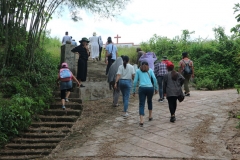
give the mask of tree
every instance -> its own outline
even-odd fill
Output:
[[[76,21],[81,18],[77,15],[77,10],[81,9],[85,9],[104,17],[111,17],[115,15],[124,8],[124,6],[131,0],[0,0],[0,56],[2,68],[11,66],[15,69],[22,69],[22,67],[26,68],[27,65],[30,70],[33,62],[35,51],[39,47],[48,23],[58,8],[63,8],[63,6],[67,6],[71,13],[71,18]]]
[[[229,30],[235,34],[235,36],[239,36],[240,34],[240,24],[238,24],[234,27],[230,29],[232,30]],[[240,11],[240,4],[238,3],[236,4],[235,5],[233,9],[234,9],[234,14]],[[236,14],[238,15],[236,16],[235,17],[238,23],[239,21],[240,23],[240,14]]]

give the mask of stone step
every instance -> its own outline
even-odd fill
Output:
[[[66,105],[71,104],[71,102],[75,102],[75,104],[78,103],[78,104],[82,104],[82,99],[80,98],[68,98],[69,102],[66,102]],[[57,104],[61,103],[61,98],[60,97],[56,97],[55,100],[55,102],[51,104],[54,105],[57,103]]]
[[[35,149],[37,150],[31,149],[27,149],[23,150],[0,150],[0,157],[2,157],[2,155],[9,155],[13,156],[22,155],[47,155],[51,153],[51,149]]]
[[[70,131],[69,127],[63,127],[55,128],[47,127],[43,127],[33,128],[32,127],[28,128],[25,132],[26,133],[56,133],[54,132],[61,133],[66,133],[70,132]]]
[[[35,159],[42,158],[45,156],[41,155],[24,155],[20,156],[10,155],[12,156],[8,155],[10,156],[0,156],[0,160],[20,160]]]
[[[24,138],[63,138],[68,134],[64,133],[22,133],[20,136]]]
[[[73,122],[32,122],[31,127],[41,127],[42,126],[47,127],[51,127],[55,128],[60,127],[70,127],[68,128],[73,127],[71,126],[75,123]]]
[[[22,143],[20,144],[25,143],[57,143],[61,141],[63,139],[61,138],[15,138],[11,141],[14,143]]]
[[[73,93],[72,91],[69,97],[70,98],[80,98],[80,93],[78,93],[79,89],[79,88],[75,90],[75,88]],[[54,94],[57,99],[59,97],[60,99],[61,95],[60,91],[54,91]]]
[[[57,145],[57,143],[33,143],[31,144],[27,143],[29,144],[22,143],[24,144],[14,143],[10,143],[6,145],[7,148],[16,149],[54,149]]]
[[[51,115],[60,116],[67,115],[80,116],[81,114],[81,110],[73,110],[66,108],[66,110],[58,109],[60,110],[52,109],[44,110],[43,114],[46,115]]]
[[[82,110],[83,109],[83,105],[77,102],[67,102],[66,101],[65,106],[67,109],[78,110]],[[49,109],[60,109],[61,111],[62,107],[62,103],[60,102],[60,98],[59,101],[52,104],[51,104]]]
[[[54,122],[52,121],[59,122],[75,122],[78,118],[80,116],[49,116],[39,115],[38,117],[41,121],[42,122]]]

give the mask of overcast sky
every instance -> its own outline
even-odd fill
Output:
[[[182,33],[182,30],[187,29],[190,31],[195,31],[194,37],[213,38],[214,34],[212,30],[215,27],[221,26],[225,28],[226,33],[230,35],[230,29],[237,24],[233,8],[235,3],[239,3],[239,0],[132,0],[132,2],[123,10],[121,15],[111,20],[109,19],[100,19],[84,11],[80,11],[82,20],[74,23],[66,11],[63,16],[59,17],[55,15],[47,28],[51,30],[51,36],[60,38],[61,40],[64,35],[65,31],[68,31],[71,36],[78,42],[83,37],[91,37],[93,32],[97,32],[97,36],[101,35],[105,43],[107,39],[110,36],[116,41],[113,37],[118,34],[122,37],[119,41],[119,43],[134,42],[132,43],[138,44],[143,41],[147,41],[155,34],[172,38]]]

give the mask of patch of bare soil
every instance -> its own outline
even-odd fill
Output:
[[[83,102],[83,111],[81,116],[75,124],[71,129],[72,131],[70,135],[62,141],[59,144],[56,149],[53,150],[52,154],[45,158],[46,159],[60,159],[62,158],[56,156],[58,152],[59,153],[60,153],[65,150],[70,149],[77,146],[80,147],[87,141],[89,140],[93,140],[91,136],[88,136],[91,134],[91,130],[102,123],[105,120],[122,112],[123,108],[122,99],[122,97],[119,97],[120,106],[118,107],[112,107],[112,98],[108,98],[94,101],[89,101]],[[119,139],[119,143],[117,139],[117,141],[106,142],[106,143],[102,145],[100,151],[97,155],[98,159],[111,159],[111,157],[114,157],[115,153],[114,144],[120,143],[123,139]],[[131,96],[130,101],[130,103],[137,99]],[[94,157],[88,157],[83,160],[90,160]],[[74,157],[70,158],[72,156],[68,156],[68,158],[73,159],[74,159]]]
[[[208,136],[209,132],[209,128],[214,119],[214,117],[212,116],[200,115],[196,118],[202,119],[202,120],[198,126],[193,130],[191,131],[190,136],[191,137],[193,142],[191,144],[192,147],[194,147],[194,156],[196,156],[200,153],[207,153],[209,150],[207,146],[209,145],[205,140],[206,136]]]
[[[237,115],[239,115],[240,109],[240,99],[239,99],[236,101],[228,104],[229,108],[229,119],[222,131],[221,135],[221,139],[222,139],[225,141],[227,148],[231,153],[233,157],[234,160],[236,160],[240,159],[240,129],[237,129],[236,126],[238,125],[239,121],[237,118]]]

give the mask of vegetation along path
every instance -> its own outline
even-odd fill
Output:
[[[158,94],[153,97],[154,105],[153,116],[154,120],[149,122],[146,115],[145,120],[144,127],[139,127],[138,106],[138,99],[131,97],[129,109],[129,117],[125,119],[121,116],[122,112],[122,104],[117,108],[111,107],[107,99],[93,102],[87,107],[90,107],[83,112],[81,121],[77,121],[73,127],[73,134],[61,142],[47,159],[81,159],[85,160],[106,159],[145,159],[199,159],[238,159],[240,151],[238,145],[240,141],[238,131],[235,127],[237,124],[237,120],[233,118],[236,110],[239,110],[239,106],[238,95],[235,90],[221,90],[219,91],[191,91],[191,97],[186,98],[182,103],[178,104],[176,115],[177,120],[174,124],[169,122],[170,116],[167,101],[161,103],[157,102]],[[99,116],[107,113],[104,118]],[[89,124],[93,124],[91,128]],[[90,109],[92,114],[90,115]]]

